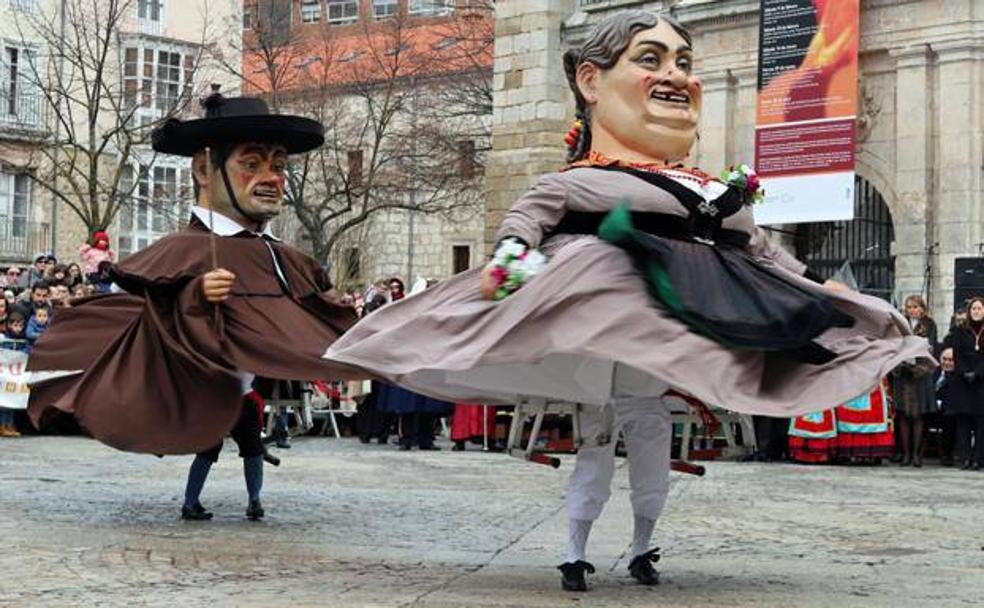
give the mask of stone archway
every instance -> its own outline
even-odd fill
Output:
[[[861,292],[891,301],[895,287],[895,258],[891,250],[894,239],[894,229],[891,212],[883,196],[873,184],[863,177],[855,176],[855,219],[848,221],[807,223],[797,225],[795,240],[796,255],[816,273],[825,278],[831,278],[843,268],[849,268]]]

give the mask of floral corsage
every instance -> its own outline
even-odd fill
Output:
[[[736,188],[743,193],[745,204],[754,204],[762,202],[765,196],[765,192],[755,171],[746,164],[730,166],[721,173],[721,180],[728,185]]]
[[[535,249],[529,249],[525,244],[514,238],[506,238],[499,244],[489,264],[492,270],[491,275],[496,283],[497,288],[494,296],[496,300],[502,300],[520,288],[531,278],[540,272],[546,265],[548,258]]]

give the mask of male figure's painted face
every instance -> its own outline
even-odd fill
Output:
[[[701,82],[693,74],[694,55],[691,46],[663,19],[657,26],[637,33],[612,69],[604,70],[590,64],[579,67],[578,80],[582,93],[590,108],[593,149],[607,156],[644,162],[675,161],[686,157],[695,142],[702,101]]]
[[[254,143],[236,145],[225,164],[233,195],[246,216],[245,218],[233,205],[220,171],[216,170],[211,171],[211,182],[205,163],[205,155],[203,151],[196,155],[193,165],[196,179],[208,196],[202,203],[208,203],[216,211],[245,224],[264,224],[281,212],[286,184],[287,154],[285,146]]]

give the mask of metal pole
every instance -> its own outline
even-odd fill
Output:
[[[487,424],[488,420],[488,405],[482,405],[483,409],[483,451],[489,451],[488,438],[488,434],[487,432],[488,428]]]
[[[415,231],[417,170],[416,145],[417,117],[417,92],[415,81],[412,77],[410,81],[411,93],[411,152],[411,174],[409,198],[410,208],[408,226],[408,260],[406,282],[408,286],[413,285],[413,264]]]
[[[57,73],[58,80],[57,84],[58,88],[56,97],[54,142],[55,146],[52,156],[53,178],[53,185],[57,189],[60,145],[59,141],[60,135],[60,123],[59,116],[64,76],[64,62],[65,52],[64,48],[60,48],[59,53]],[[57,204],[58,200],[56,196],[52,196],[51,213],[51,253],[56,255],[57,248],[58,222]],[[65,45],[66,17],[66,10],[67,0],[60,0],[60,44]]]

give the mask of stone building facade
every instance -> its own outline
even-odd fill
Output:
[[[244,91],[262,96],[284,111],[318,117],[326,126],[326,145],[308,157],[314,160],[297,190],[299,204],[290,202],[278,222],[279,234],[315,255],[331,268],[333,282],[342,289],[358,289],[373,281],[398,276],[409,285],[418,278],[441,279],[480,263],[485,221],[482,176],[489,145],[488,83],[491,73],[492,18],[491,1],[341,0],[328,2],[289,0],[243,0],[244,14],[253,18],[242,34]],[[299,219],[303,215],[331,218],[322,222],[318,233]]]
[[[21,0],[0,5],[0,35],[4,48],[0,60],[3,110],[0,114],[0,265],[28,265],[39,252],[54,252],[63,263],[79,261],[78,247],[89,238],[85,224],[70,208],[28,177],[50,175],[50,163],[57,158],[47,147],[56,133],[56,115],[49,100],[57,98],[56,73],[70,68],[60,66],[54,49],[44,47],[44,37],[59,30],[61,0]],[[129,82],[138,106],[133,119],[143,124],[162,118],[166,111],[158,101],[187,93],[196,98],[211,82],[222,82],[225,91],[234,91],[236,82],[222,64],[235,60],[242,18],[239,0],[135,0],[125,5],[126,12],[112,33],[113,44],[104,79],[107,88],[123,96]],[[154,155],[148,145],[140,145],[123,161],[120,151],[110,144],[99,159],[100,173],[107,181],[121,164],[132,165],[135,177],[143,166],[146,176],[109,228],[112,249],[124,254],[140,249],[183,223],[190,184],[187,159]],[[117,117],[110,109],[113,103],[105,101],[96,132],[97,139],[110,131]],[[85,111],[75,107],[73,117],[84,121]],[[87,134],[87,126],[80,122],[75,133]],[[113,101],[123,106],[125,98]]]
[[[982,210],[982,151],[984,72],[984,17],[979,0],[862,0],[859,61],[859,105],[856,173],[865,190],[884,202],[891,219],[883,259],[893,280],[884,296],[898,302],[909,294],[926,294],[933,315],[946,320],[954,307],[954,258],[983,255],[984,241]],[[696,164],[714,172],[729,162],[753,160],[759,1],[751,0],[508,0],[498,3],[492,155],[487,173],[488,202],[486,238],[487,246],[506,208],[541,174],[561,166],[564,156],[562,139],[572,117],[572,100],[563,74],[561,56],[565,49],[579,42],[596,22],[611,12],[630,8],[669,11],[693,33],[698,73],[706,84]],[[782,226],[775,236],[794,244],[806,225]],[[845,260],[864,264],[863,246]],[[819,227],[834,230],[860,228],[851,225]]]

